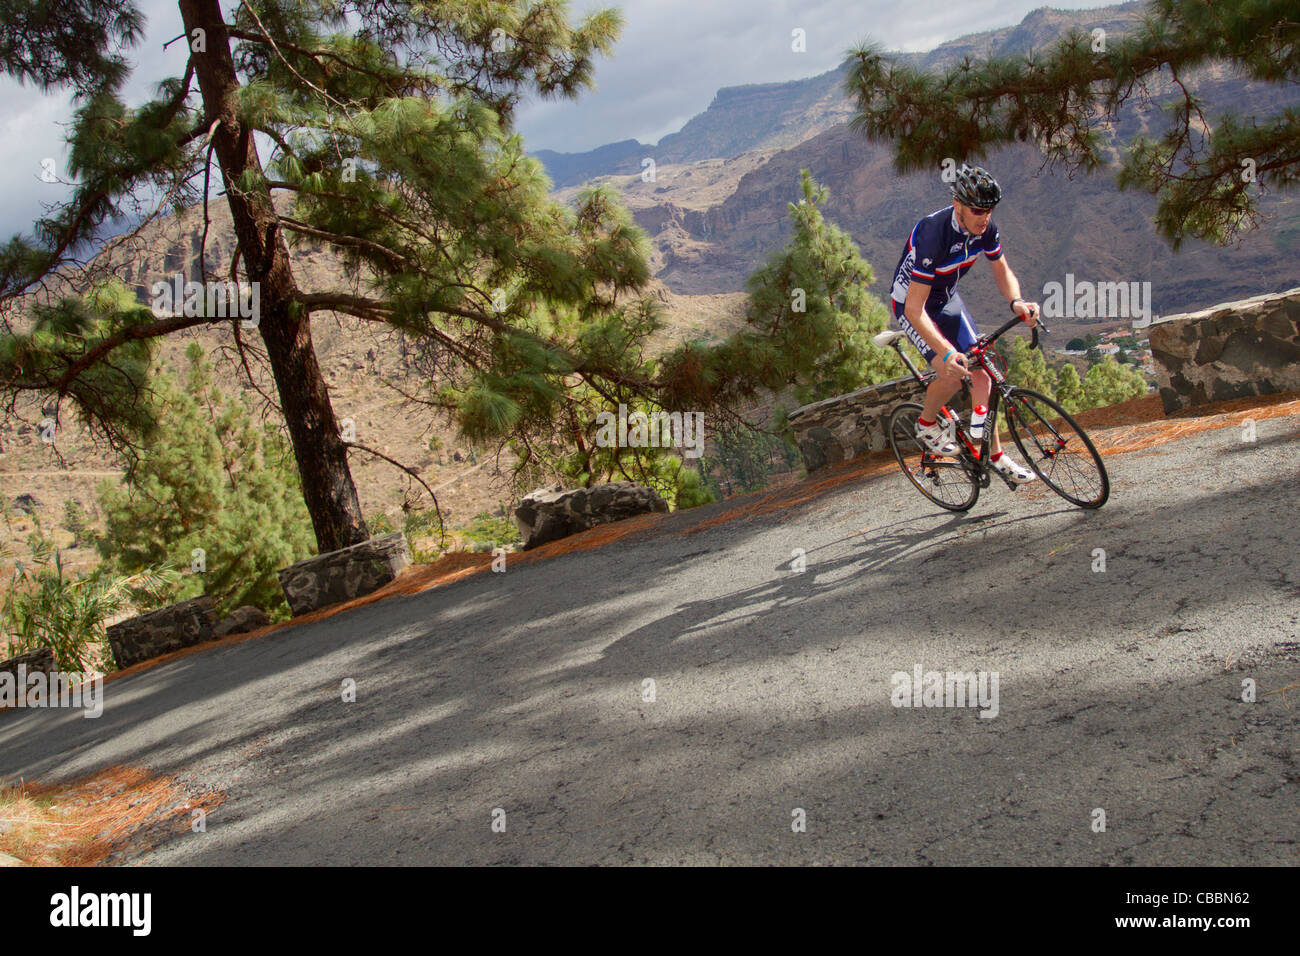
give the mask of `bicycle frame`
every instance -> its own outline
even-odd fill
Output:
[[[990,377],[991,383],[987,416],[983,436],[977,446],[974,442],[958,416],[945,404],[939,412],[947,421],[946,430],[950,430],[950,437],[965,447],[958,459],[979,483],[981,488],[989,488],[994,470],[989,466],[988,459],[991,441],[997,427],[997,417],[1002,399],[1015,388],[987,356],[993,342],[1024,320],[1018,315],[990,335],[982,336],[965,354],[968,360],[972,360]],[[901,340],[896,340],[891,344],[919,384],[928,387],[938,375],[934,372],[921,373],[901,348]],[[1051,333],[1041,321],[1041,315],[1033,331],[1031,348],[1038,348],[1039,326],[1045,334]],[[943,462],[946,458],[925,452],[922,456],[922,468],[933,462]],[[970,393],[970,376],[966,375],[961,384],[961,395],[968,397]],[[1010,489],[1017,490],[1020,485],[998,472]]]

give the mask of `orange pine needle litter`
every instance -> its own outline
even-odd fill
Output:
[[[75,780],[52,783],[28,783],[0,788],[0,851],[30,866],[91,866],[126,861],[120,857],[129,849],[132,855],[145,852],[170,833],[190,832],[195,810],[210,812],[225,799],[218,791],[192,795],[179,785],[174,778],[127,766],[112,766]]]

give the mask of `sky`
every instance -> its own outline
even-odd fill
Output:
[[[598,58],[595,71],[596,91],[588,91],[577,101],[529,101],[520,108],[516,123],[530,150],[583,151],[631,137],[651,145],[707,108],[719,87],[788,80],[817,75],[837,66],[851,47],[867,38],[890,50],[923,51],[960,36],[1016,24],[1043,0],[964,0],[956,17],[952,0],[626,0],[570,0],[573,21],[607,5],[620,8],[625,24],[612,56]],[[45,204],[65,199],[67,186],[41,180],[50,159],[55,175],[64,179],[66,125],[72,114],[69,97],[62,93],[45,94],[0,77],[0,139],[7,162],[0,163],[0,243],[17,232],[27,233]],[[145,41],[127,54],[137,68],[126,91],[131,103],[150,97],[158,80],[181,73],[185,57],[182,42],[163,50],[163,44],[182,32],[176,0],[136,0],[148,21]],[[1061,7],[1080,9],[1107,6],[1112,0],[1072,0]],[[803,30],[803,52],[793,50],[795,30]]]

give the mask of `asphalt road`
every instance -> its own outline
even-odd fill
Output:
[[[1299,417],[1262,420],[1253,445],[1230,427],[1109,459],[1113,497],[1100,512],[1081,512],[1047,492],[991,487],[968,517],[937,512],[892,471],[774,515],[688,530],[726,505],[669,516],[649,534],[342,613],[328,620],[186,658],[109,684],[103,717],[35,710],[0,713],[0,777],[54,780],[121,763],[141,766],[227,793],[203,832],[177,835],[139,859],[146,864],[1257,864],[1300,865],[1300,689],[1268,693],[1300,680]],[[894,707],[892,674],[922,670],[997,673],[997,708]],[[1244,678],[1257,682],[1257,701],[1241,701]],[[806,571],[790,570],[793,549],[806,551]],[[356,680],[356,702],[343,702],[343,680]],[[1096,548],[1105,549],[1105,571],[1094,571]]]

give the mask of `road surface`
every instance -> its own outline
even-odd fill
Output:
[[[109,683],[103,717],[35,710],[0,713],[0,779],[58,780],[116,764],[142,766],[227,795],[201,832],[173,836],[138,860],[155,864],[1300,864],[1300,573],[1296,541],[1300,508],[1300,417],[1264,419],[1252,444],[1228,427],[1109,459],[1113,497],[1100,512],[1081,512],[1045,491],[989,489],[967,517],[939,512],[891,471],[781,511],[690,529],[738,504],[734,501],[667,517],[652,529],[602,548],[509,568],[182,659]],[[997,675],[997,706],[894,707],[898,675],[917,670]],[[806,571],[791,570],[794,549],[804,550]],[[356,702],[344,701],[343,681],[356,681]],[[1255,702],[1242,701],[1245,679],[1256,684]]]

